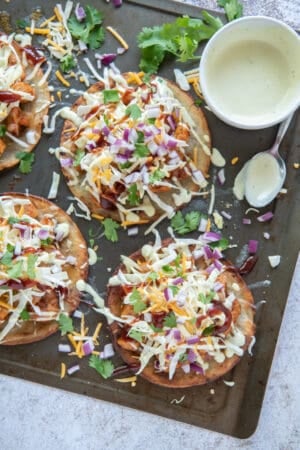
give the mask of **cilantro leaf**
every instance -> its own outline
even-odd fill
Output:
[[[213,325],[209,325],[209,326],[205,328],[202,332],[202,336],[206,337],[211,335],[213,332],[215,328],[215,326]]]
[[[30,173],[32,169],[32,165],[35,159],[35,157],[34,153],[32,153],[21,151],[23,152],[17,152],[16,157],[16,158],[20,160],[20,162],[19,169],[21,173],[26,174]]]
[[[13,252],[9,251],[6,251],[0,260],[0,264],[7,266],[11,266],[12,262]]]
[[[1,124],[0,127],[0,137],[4,137],[6,133],[7,130],[5,125],[3,124]]]
[[[141,201],[139,196],[137,184],[135,183],[128,188],[128,194],[127,198],[130,205],[131,206],[135,206],[139,205],[140,201]]]
[[[145,157],[149,155],[150,153],[150,151],[148,147],[143,143],[141,143],[137,142],[135,146],[134,155],[140,157]]]
[[[68,27],[73,38],[80,40],[87,44],[91,49],[95,49],[100,47],[104,41],[104,30],[102,24],[103,16],[101,12],[91,6],[85,6],[84,9],[86,17],[81,21],[77,20],[76,16],[72,15],[68,20]]]
[[[216,18],[203,10],[202,19],[193,19],[187,16],[178,17],[175,21],[150,28],[144,27],[137,37],[138,46],[141,51],[141,58],[139,67],[146,73],[155,73],[167,55],[174,55],[179,61],[184,62],[190,60],[198,59],[195,53],[201,41],[209,39],[223,24],[220,19]]]
[[[168,286],[171,290],[174,296],[175,295],[179,292],[179,287],[175,285],[171,285],[169,286]]]
[[[103,90],[103,98],[104,104],[113,103],[119,102],[120,100],[119,94],[118,90],[114,89],[105,89],[107,90]]]
[[[163,322],[163,325],[166,327],[173,328],[177,326],[177,324],[176,317],[173,311],[166,316]]]
[[[35,265],[38,258],[38,256],[33,254],[29,254],[28,256],[27,263],[27,274],[30,279],[35,279],[36,275],[35,270]]]
[[[215,294],[215,292],[214,291],[210,291],[210,292],[205,295],[206,294],[200,293],[199,292],[198,299],[201,303],[206,304],[210,303],[213,298],[214,298]]]
[[[224,238],[222,238],[218,241],[208,243],[211,248],[217,248],[221,250],[226,250],[228,248],[229,244],[229,243],[228,239]]]
[[[30,24],[27,20],[23,19],[17,19],[16,22],[16,26],[21,29],[25,29],[25,28],[30,26]]]
[[[72,68],[76,67],[76,63],[75,58],[70,54],[66,54],[60,61],[60,69],[64,72],[69,72]]]
[[[20,219],[16,217],[12,216],[11,215],[8,219],[8,223],[11,225],[17,223],[21,222],[20,221]]]
[[[163,332],[163,329],[161,328],[156,327],[152,324],[150,324],[150,326],[154,332],[159,333],[159,332]]]
[[[173,274],[174,272],[174,268],[172,266],[168,265],[163,265],[165,266],[162,266],[163,273],[164,272],[167,274]]]
[[[90,31],[86,44],[87,43],[91,49],[98,49],[103,44],[105,39],[105,35],[103,27],[97,27]]]
[[[18,261],[10,267],[10,268],[7,273],[8,277],[12,279],[16,279],[20,277],[22,273],[23,263],[23,261],[21,260],[19,261]]]
[[[110,360],[106,359],[101,359],[96,355],[91,355],[89,359],[89,367],[93,368],[105,379],[109,378],[113,373],[114,369],[114,365],[113,364]]]
[[[65,335],[66,333],[73,332],[74,330],[72,319],[72,318],[67,315],[63,313],[62,312],[59,316],[58,320],[59,326],[59,330],[60,330],[62,335]]]
[[[82,159],[85,155],[85,151],[83,150],[77,149],[75,153],[75,157],[73,161],[73,166],[75,167],[80,165]]]
[[[150,272],[148,276],[149,279],[153,281],[157,280],[159,276],[158,275],[156,272]]]
[[[45,239],[41,239],[40,242],[41,246],[48,246],[52,244],[53,243],[53,239],[49,237]]]
[[[150,174],[149,181],[149,182],[153,184],[153,183],[161,181],[162,179],[166,177],[166,176],[165,172],[158,168],[154,172]]]
[[[188,213],[184,216],[181,211],[178,211],[173,217],[171,220],[171,225],[174,231],[175,231],[179,234],[184,234],[197,230],[198,227],[200,222],[201,217],[201,213],[197,211],[192,211]]]
[[[26,321],[30,319],[30,315],[28,311],[24,309],[20,314],[20,318],[24,321]]]
[[[228,21],[231,21],[236,19],[242,17],[243,13],[243,5],[237,0],[218,0],[218,5],[224,8]]]
[[[141,109],[136,104],[132,104],[127,107],[125,111],[125,114],[130,116],[133,120],[135,120],[141,117]]]
[[[140,293],[137,289],[133,289],[133,290],[129,298],[129,301],[130,303],[133,307],[134,312],[137,313],[144,311],[147,307],[147,305],[142,299],[142,297]]]
[[[104,227],[104,234],[106,238],[112,242],[117,242],[118,240],[118,235],[116,230],[121,226],[117,223],[117,222],[110,218],[107,218],[103,220],[102,223]]]
[[[84,8],[86,16],[86,21],[89,25],[92,28],[98,25],[101,25],[103,20],[103,16],[102,12],[101,12],[92,6],[88,5]]]
[[[141,343],[142,342],[143,334],[139,331],[132,329],[131,329],[128,334],[129,337]]]

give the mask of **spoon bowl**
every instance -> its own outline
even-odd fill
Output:
[[[245,176],[245,196],[249,204],[254,207],[262,207],[267,205],[274,199],[281,189],[284,183],[286,176],[286,165],[279,153],[279,146],[288,128],[294,114],[290,114],[285,121],[280,124],[274,144],[270,149],[255,155],[247,164]]]

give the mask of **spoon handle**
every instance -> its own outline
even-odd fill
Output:
[[[277,135],[274,144],[271,149],[270,153],[274,155],[275,153],[276,155],[279,146],[282,140],[285,135],[287,130],[294,115],[294,112],[293,112],[281,123],[278,129]]]

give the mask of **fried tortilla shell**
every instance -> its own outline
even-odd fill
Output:
[[[71,119],[67,119],[64,124],[60,143],[62,148],[68,149],[67,153],[61,152],[60,157],[62,171],[66,178],[70,189],[74,195],[84,202],[93,213],[100,215],[104,217],[109,217],[117,221],[122,221],[122,217],[119,212],[116,206],[99,194],[99,198],[96,198],[83,183],[86,172],[77,170],[78,166],[73,168],[67,167],[62,164],[63,159],[71,157],[74,162],[76,149],[74,143],[78,130]],[[209,170],[211,141],[210,134],[206,119],[203,113],[195,104],[193,99],[190,95],[183,91],[174,83],[168,80],[164,80],[172,91],[175,97],[185,109],[193,123],[193,127],[194,133],[191,132],[187,141],[186,153],[187,157],[192,159],[196,167],[206,179]],[[179,206],[175,204],[172,194],[174,190],[167,192],[163,189],[155,191],[161,201],[168,205],[174,210],[186,204],[189,200],[182,202]],[[149,217],[143,210],[137,212],[140,221],[150,222],[154,221],[167,211],[151,201],[155,210],[153,214]],[[194,182],[190,176],[181,180],[182,187],[191,192],[200,191],[199,185]],[[80,107],[84,107],[87,103],[84,95],[77,99],[71,109],[72,113],[76,113]],[[90,87],[87,91],[89,95],[105,89],[103,83],[99,81]],[[134,89],[136,85],[132,82],[128,85]],[[126,79],[130,74],[123,75]],[[103,201],[108,204],[103,207]],[[199,137],[197,141],[195,134]]]
[[[147,365],[139,375],[152,383],[165,387],[172,388],[185,388],[205,384],[213,381],[223,376],[233,368],[240,360],[242,356],[235,354],[230,357],[226,357],[224,361],[220,363],[213,358],[209,358],[209,367],[202,374],[191,370],[190,373],[185,373],[181,368],[177,368],[172,379],[170,380],[167,372],[157,371],[154,362],[154,357],[152,357]],[[235,326],[240,329],[245,338],[245,343],[241,348],[244,352],[249,347],[255,333],[254,314],[254,300],[250,290],[243,279],[233,268],[232,264],[223,259],[222,262],[227,268],[222,272],[222,280],[226,286],[226,290],[230,291],[232,286],[239,286],[238,304],[235,312],[231,311],[234,318]],[[115,348],[122,358],[129,366],[138,367],[139,363],[139,352],[119,345],[118,341],[120,337],[124,337],[124,329],[121,323],[114,321],[110,326],[110,328]],[[123,301],[125,294],[122,286],[108,286],[108,297],[107,304],[113,314],[121,318],[124,305]],[[129,257],[135,261],[144,261],[140,251],[137,251]],[[206,267],[202,257],[199,261],[199,269]],[[168,239],[162,242],[164,246],[169,245],[172,240]],[[119,270],[125,269],[125,265],[120,265],[115,272],[116,275]]]
[[[80,300],[80,294],[76,287],[76,282],[80,279],[86,279],[88,274],[88,255],[86,243],[79,229],[67,213],[51,202],[43,198],[33,195],[27,195],[19,193],[6,193],[2,195],[20,199],[26,199],[30,200],[31,204],[25,206],[26,214],[30,216],[34,215],[37,220],[42,219],[46,214],[50,214],[54,216],[58,224],[68,224],[69,228],[69,234],[60,243],[59,249],[64,257],[76,257],[76,265],[65,264],[64,269],[68,274],[70,284],[67,288],[67,292],[64,299],[64,309],[59,311],[69,315],[78,307]],[[54,333],[58,330],[58,321],[50,319],[45,321],[41,321],[31,318],[28,320],[18,322],[3,339],[1,344],[10,345],[25,344],[41,340]],[[47,310],[48,302],[58,304],[59,289],[53,289],[47,291],[39,304],[41,310]],[[0,322],[0,332],[6,327],[7,320]],[[51,246],[47,252],[51,254]]]

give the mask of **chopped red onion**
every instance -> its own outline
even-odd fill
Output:
[[[252,222],[250,218],[243,218],[242,221],[243,224],[246,225],[250,225]]]
[[[181,366],[181,368],[185,374],[191,373],[190,372],[190,364],[185,364]]]
[[[83,312],[79,310],[75,310],[73,314],[73,317],[76,318],[81,319],[83,315]]]
[[[38,231],[38,235],[39,239],[44,240],[48,238],[49,236],[49,231],[46,229],[41,229]]]
[[[258,248],[258,241],[256,240],[249,240],[248,245],[248,253],[251,254],[255,254],[257,252]]]
[[[209,259],[212,259],[213,257],[213,252],[209,246],[205,245],[204,247],[203,245],[204,256]]]
[[[174,131],[176,127],[176,124],[174,119],[172,115],[168,115],[167,117],[167,121],[172,131]]]
[[[86,143],[85,148],[89,151],[91,151],[97,147],[97,145],[95,141],[91,140],[90,140]]]
[[[219,250],[221,249],[216,248],[214,249],[213,250],[213,258],[215,259],[219,259],[223,258],[223,255],[221,251]]]
[[[199,231],[203,233],[206,231],[207,224],[208,222],[207,218],[203,217],[201,217],[199,225],[198,230]]]
[[[225,173],[225,172],[224,168],[222,168],[218,171],[217,176],[217,178],[220,185],[224,185],[226,180]]]
[[[79,22],[83,21],[86,17],[86,14],[84,9],[78,2],[77,4],[74,11],[76,18]]]
[[[128,128],[126,128],[123,133],[123,139],[127,142],[129,141],[130,129]]]
[[[223,264],[217,259],[215,259],[213,263],[216,269],[220,271],[222,270],[223,266]]]
[[[211,264],[206,268],[206,272],[209,274],[210,274],[215,270],[215,266],[213,262],[212,264]]]
[[[205,181],[205,179],[201,171],[200,170],[196,170],[192,172],[192,176],[196,181],[196,182],[200,183],[204,181]]]
[[[208,231],[209,232],[205,232],[201,237],[203,239],[209,242],[216,242],[220,240],[221,239],[221,235],[220,234],[216,232]]]
[[[133,172],[124,178],[124,182],[127,184],[135,183],[140,177],[140,173],[138,172]]]
[[[107,343],[109,344],[105,344],[103,351],[100,354],[100,358],[103,359],[107,359],[112,357],[116,354],[115,353],[112,343]]]
[[[224,284],[220,282],[217,281],[214,285],[214,291],[217,292],[222,289],[224,288]]]
[[[58,346],[58,351],[64,353],[70,353],[72,350],[70,345],[68,344],[64,344],[60,343]]]
[[[191,337],[187,339],[187,344],[192,345],[198,343],[200,340],[199,336],[195,335],[196,336],[191,336]]]
[[[164,296],[167,301],[172,300],[173,298],[173,291],[169,288],[165,288],[164,291]]]
[[[127,50],[123,47],[118,47],[117,50],[117,54],[120,55],[125,53],[126,51]]]
[[[72,366],[69,368],[67,370],[68,375],[71,375],[80,370],[80,366],[78,364],[73,366]]]
[[[117,8],[122,6],[122,0],[112,0],[113,5]]]
[[[65,235],[64,231],[61,229],[59,229],[57,233],[56,231],[55,239],[59,242],[60,242],[64,239]]]
[[[101,129],[103,130],[101,130],[104,135],[105,136],[107,137],[110,133],[110,129],[106,126],[105,126]]]
[[[26,231],[28,228],[28,226],[20,223],[14,223],[13,226],[13,228],[18,229],[22,231]]]
[[[174,339],[176,339],[178,341],[182,340],[181,339],[181,334],[179,330],[175,328],[173,328],[173,334],[172,332]]]
[[[71,265],[75,266],[77,262],[77,258],[72,255],[68,255],[66,259],[66,262],[70,264]]]
[[[138,226],[133,226],[135,227],[130,227],[128,230],[128,236],[136,236],[138,234],[139,230]]]
[[[257,220],[260,222],[266,222],[272,219],[274,215],[271,211],[269,211],[267,212],[262,215],[257,217]]]
[[[191,370],[202,375],[204,374],[204,372],[202,368],[196,364],[195,363],[191,363],[190,366]]]
[[[177,278],[178,279],[173,280],[172,284],[175,285],[182,284],[184,280],[182,277],[181,277]]]
[[[190,363],[194,363],[196,361],[197,357],[197,356],[193,349],[189,349],[188,354],[188,360]]]
[[[60,158],[60,163],[62,167],[71,167],[73,164],[73,159],[71,158]]]
[[[22,248],[21,243],[20,241],[16,241],[15,247],[14,250],[14,254],[15,256],[19,256],[21,254]]]
[[[107,53],[109,54],[105,54],[101,55],[101,61],[104,66],[108,66],[109,65],[115,60],[117,55],[114,53]]]
[[[268,240],[269,238],[270,240],[270,233],[266,232],[263,233],[264,238]]]
[[[84,355],[89,355],[93,352],[95,347],[93,341],[91,340],[87,340],[87,341],[83,343],[82,347]]]
[[[198,250],[194,250],[192,254],[194,259],[196,260],[200,258],[204,255],[204,253],[203,249],[196,249]]]
[[[222,212],[221,210],[221,215],[228,220],[231,220],[232,219],[232,215],[227,212],[223,210]]]

